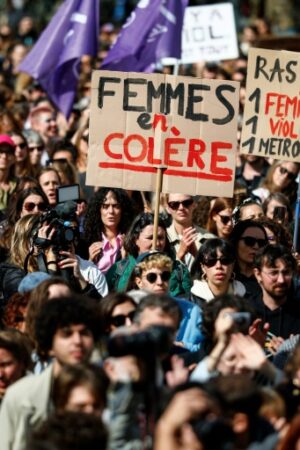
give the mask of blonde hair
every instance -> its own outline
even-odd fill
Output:
[[[162,254],[156,254],[148,257],[143,261],[141,263],[137,264],[136,268],[140,270],[141,273],[154,268],[161,269],[159,270],[166,269],[172,271],[173,264],[172,260],[169,256]]]
[[[25,260],[30,251],[32,243],[32,237],[34,229],[38,226],[39,220],[39,216],[34,214],[28,214],[17,221],[14,227],[12,235],[11,244],[11,248],[9,262],[23,269]],[[31,272],[38,270],[38,266],[36,261],[34,257],[30,255],[28,262],[28,271]]]

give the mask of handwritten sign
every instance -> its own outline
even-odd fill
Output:
[[[250,49],[248,64],[247,89],[241,144],[241,153],[249,153],[265,157],[270,157],[280,160],[288,160],[300,162],[300,58],[299,53],[258,49]]]
[[[163,182],[163,192],[177,192],[189,194],[218,195],[232,196],[234,179],[238,101],[238,83],[220,80],[207,80],[169,75],[102,71],[94,71],[92,79],[92,90],[90,128],[90,137],[87,174],[87,184],[148,191],[154,191],[157,167],[165,167]]]
[[[182,36],[182,51],[181,62],[185,64],[203,61],[211,61],[233,59],[238,57],[237,35],[234,17],[233,6],[231,3],[221,3],[219,4],[190,7],[186,8]]]

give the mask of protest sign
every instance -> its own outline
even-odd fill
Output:
[[[237,35],[234,17],[233,6],[231,3],[221,3],[219,4],[190,7],[186,8],[185,12],[182,36],[182,51],[181,62],[185,64],[203,61],[213,61],[230,59],[234,59],[238,57]]]
[[[235,159],[239,86],[237,82],[221,80],[203,80],[169,75],[103,71],[94,71],[92,78],[92,90],[87,181],[88,185],[119,187],[127,189],[150,191],[155,191],[157,167],[165,167],[163,182],[163,192],[175,192],[216,196],[232,196],[235,171]]]
[[[300,58],[299,53],[258,49],[250,49],[248,64],[247,88],[241,144],[241,152],[282,160],[300,162],[300,94],[299,88],[300,78]]]

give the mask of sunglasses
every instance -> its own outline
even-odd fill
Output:
[[[243,240],[246,245],[246,246],[250,247],[254,247],[256,243],[260,248],[261,248],[265,246],[267,243],[268,242],[264,239],[260,239],[249,236],[244,236],[246,237],[241,237],[240,240]]]
[[[82,138],[81,139],[85,141],[87,144],[89,140],[89,135],[84,135],[80,137]]]
[[[184,208],[189,208],[194,202],[194,200],[192,199],[185,199],[187,200],[179,201],[172,201],[168,202],[168,206],[173,210],[178,210],[181,204]]]
[[[230,222],[232,221],[232,217],[230,216],[218,214],[219,218],[220,217],[222,224],[226,225]]]
[[[122,314],[111,317],[110,321],[112,325],[113,325],[116,327],[120,327],[125,325],[126,323],[126,319],[128,318],[132,321],[133,321],[135,313],[135,310],[127,314],[128,315]]]
[[[217,263],[217,261],[220,261],[221,264],[227,266],[233,263],[234,261],[234,259],[230,257],[221,256],[223,257],[209,258],[205,260],[204,261],[204,265],[210,268],[211,267],[215,266]]]
[[[29,152],[34,152],[32,151],[36,150],[40,152],[42,152],[44,148],[44,146],[43,145],[37,146],[38,145],[29,147]]]
[[[287,177],[289,180],[293,180],[295,179],[297,175],[292,172],[289,171],[285,168],[281,166],[280,165],[279,170],[281,175],[287,175]]]
[[[33,202],[28,202],[23,204],[23,208],[28,212],[30,212],[32,211],[37,207],[39,211],[45,211],[46,207],[45,203],[37,203],[37,204]]]
[[[23,150],[23,149],[27,148],[27,143],[23,142],[24,143],[16,144],[16,147],[18,147]]]
[[[163,282],[165,282],[169,281],[171,276],[171,272],[169,271],[164,271],[160,274],[156,274],[158,273],[152,272],[148,273],[146,276],[147,281],[152,284],[156,282],[158,277],[160,277]]]

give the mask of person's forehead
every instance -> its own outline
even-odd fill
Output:
[[[271,264],[270,263],[267,258],[268,257],[264,257],[262,261],[262,267],[266,267],[271,268],[269,267],[275,268],[282,269],[280,268],[285,268],[290,266],[290,264],[283,259],[282,258],[278,258],[273,262],[275,263]]]
[[[254,204],[249,204],[251,205],[246,205],[242,207],[242,214],[249,214],[249,212],[253,211],[258,212],[262,212],[262,207],[260,205]]]
[[[187,199],[191,199],[192,197],[191,195],[176,193],[172,193],[170,194],[169,195],[169,201],[182,201]]]
[[[250,227],[246,228],[242,234],[243,237],[248,236],[254,237],[265,238],[265,236],[264,232],[261,228],[253,226],[254,227]]]

